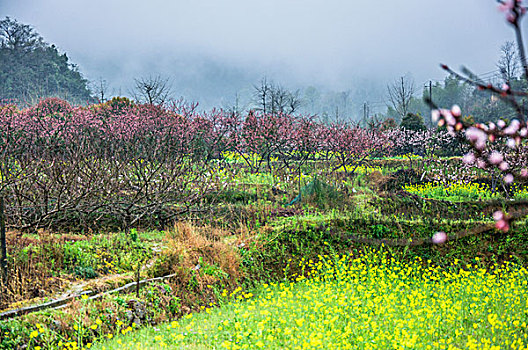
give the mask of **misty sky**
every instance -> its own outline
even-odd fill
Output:
[[[101,77],[124,95],[135,77],[160,74],[171,77],[174,91],[199,99],[200,94],[230,97],[238,90],[250,87],[265,75],[287,86],[301,87],[315,85],[337,90],[359,89],[362,84],[373,84],[382,87],[404,73],[411,73],[418,87],[428,79],[442,79],[445,75],[437,65],[442,62],[457,68],[464,64],[479,74],[495,70],[501,44],[513,38],[513,32],[505,22],[494,0],[390,0],[368,1],[346,0],[172,0],[0,0],[0,17],[8,16],[33,26],[49,43],[53,43],[70,57],[88,79],[95,80]]]

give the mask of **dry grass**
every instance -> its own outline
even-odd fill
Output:
[[[165,238],[163,239],[161,252],[155,262],[150,268],[149,275],[160,276],[176,273],[177,277],[172,282],[173,289],[185,294],[180,296],[185,301],[193,296],[185,291],[194,290],[199,295],[207,296],[208,300],[213,299],[210,286],[216,283],[221,283],[227,287],[236,285],[240,275],[240,258],[235,249],[235,245],[231,237],[231,233],[221,229],[207,226],[203,227],[197,227],[188,222],[178,222],[172,229],[167,231]]]

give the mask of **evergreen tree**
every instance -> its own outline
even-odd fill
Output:
[[[62,98],[74,103],[84,103],[93,101],[87,84],[87,80],[83,78],[75,65],[70,62],[66,54],[60,54],[55,46],[45,43],[43,39],[31,26],[20,23],[13,19],[7,17],[0,21],[0,100],[13,100],[20,104],[36,102],[40,98],[54,96]]]
[[[422,130],[426,130],[426,126],[425,126],[423,117],[419,114],[409,113],[408,114],[404,116],[401,122],[400,126],[409,130],[419,131]]]

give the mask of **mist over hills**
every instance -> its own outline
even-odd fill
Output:
[[[61,52],[65,52],[92,86],[104,79],[108,87],[108,94],[129,96],[136,78],[160,75],[169,80],[175,98],[181,97],[199,102],[202,109],[238,105],[249,109],[255,85],[264,77],[292,91],[299,90],[302,97],[308,90],[309,100],[304,103],[301,112],[362,118],[366,105],[370,114],[385,111],[387,104],[387,85],[404,75],[412,76],[416,85],[416,96],[420,96],[425,83],[444,80],[445,75],[437,64],[446,63],[456,67],[465,64],[479,74],[495,70],[501,44],[513,37],[511,31],[497,12],[495,4],[474,0],[463,1],[451,0],[424,2],[416,0],[395,3],[387,0],[373,3],[330,1],[282,1],[254,2],[231,0],[220,3],[206,0],[191,2],[168,2],[157,0],[149,3],[117,0],[111,1],[96,0],[86,3],[58,0],[19,0],[15,1],[0,1],[0,16],[8,15],[34,27],[47,41],[56,45]],[[314,103],[314,96],[320,96],[319,103]]]

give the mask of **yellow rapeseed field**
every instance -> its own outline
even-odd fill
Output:
[[[435,182],[432,183],[414,184],[415,185],[407,184],[402,188],[406,191],[417,195],[426,198],[459,202],[470,200],[488,200],[502,198],[498,190],[493,192],[489,185],[485,184],[477,183],[454,182],[446,184]],[[525,194],[519,189],[514,190],[514,197]]]
[[[447,267],[439,267],[419,258],[405,262],[394,259],[383,250],[368,250],[359,256],[346,255],[339,258],[321,256],[318,262],[304,261],[300,266],[302,273],[292,277],[293,281],[267,285],[252,294],[238,289],[230,293],[224,292],[225,301],[217,308],[208,307],[201,313],[188,315],[179,321],[133,332],[130,327],[121,329],[124,334],[107,336],[111,341],[97,345],[97,349],[310,349],[528,349],[528,270],[512,263],[506,263],[483,269],[477,257],[472,265],[465,265],[456,260]]]

